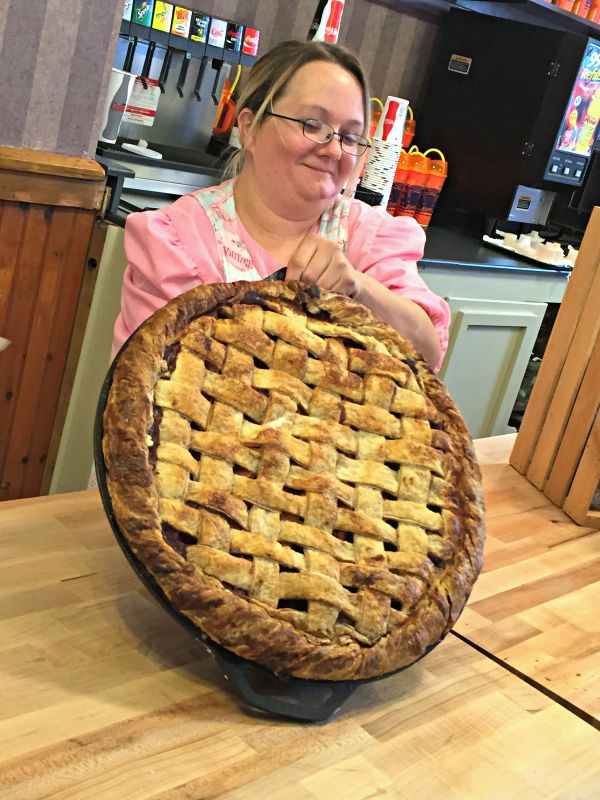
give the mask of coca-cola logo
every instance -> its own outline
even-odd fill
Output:
[[[258,34],[253,35],[249,34],[247,34],[244,40],[244,44],[248,46],[253,46],[258,44],[259,38]]]
[[[212,37],[219,38],[224,35],[224,30],[220,27],[212,25],[210,33]]]

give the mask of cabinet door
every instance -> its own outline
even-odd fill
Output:
[[[546,308],[545,303],[497,301],[447,297],[452,313],[448,351],[439,374],[447,386],[463,416],[474,438],[505,434],[510,431],[508,423]]]

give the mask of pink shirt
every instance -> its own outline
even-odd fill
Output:
[[[121,300],[121,312],[114,325],[113,356],[132,332],[159,308],[178,295],[199,285],[224,281],[223,269],[218,254],[214,229],[204,210],[192,194],[186,194],[164,209],[130,214],[125,229],[125,248],[128,264],[125,272]],[[413,301],[426,311],[438,332],[443,356],[447,348],[450,314],[447,302],[430,291],[418,273],[416,263],[423,255],[425,233],[412,217],[391,217],[385,209],[371,206],[353,199],[349,212],[347,257],[354,268],[369,275],[391,290]],[[253,239],[237,218],[238,232],[250,255],[254,266],[262,279],[283,267]]]

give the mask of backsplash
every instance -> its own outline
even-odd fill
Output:
[[[27,15],[23,14],[23,0],[10,0],[0,4],[0,73],[3,77],[3,96],[0,120],[0,144],[77,155],[90,155],[94,152],[123,4],[123,0],[104,0],[100,3],[79,0],[27,0]],[[406,11],[401,13],[366,0],[346,0],[339,42],[359,55],[369,77],[372,91],[383,99],[389,94],[398,94],[409,99],[418,110],[438,27],[436,20]],[[279,42],[293,37],[305,40],[318,0],[192,0],[184,5],[259,28],[261,32],[260,54]]]

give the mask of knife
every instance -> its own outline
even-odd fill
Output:
[[[281,280],[285,280],[286,267],[283,267],[267,277],[266,280],[272,281]]]

